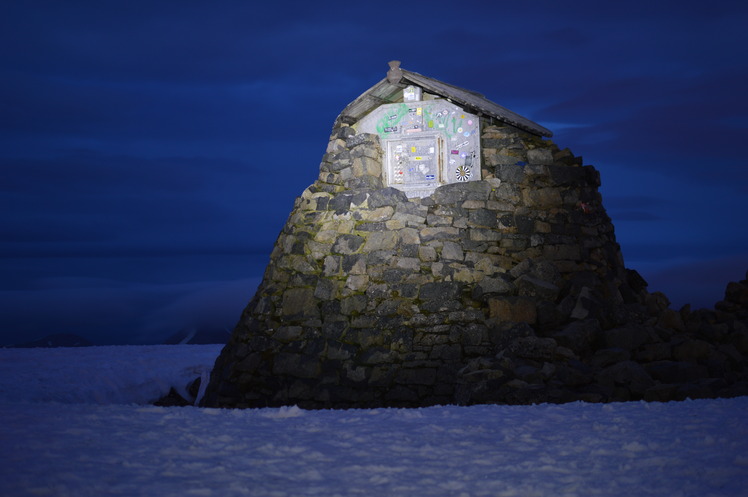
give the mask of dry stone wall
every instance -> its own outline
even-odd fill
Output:
[[[301,194],[278,238],[262,282],[217,361],[203,404],[208,406],[257,407],[295,404],[307,408],[355,407],[588,400],[599,401],[652,397],[659,401],[680,396],[683,376],[692,381],[720,378],[724,390],[742,379],[747,340],[735,338],[742,330],[738,325],[725,328],[720,345],[684,335],[689,315],[669,310],[665,296],[647,294],[645,283],[636,272],[625,269],[612,224],[601,203],[599,173],[565,148],[510,126],[482,122],[482,181],[444,185],[428,197],[409,200],[402,191],[382,185],[382,152],[377,135],[357,134],[352,123],[337,121],[316,181]]]

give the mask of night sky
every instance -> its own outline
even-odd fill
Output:
[[[627,267],[638,270],[650,284],[649,290],[667,293],[675,309],[686,303],[708,308],[722,298],[727,281],[743,279],[748,265],[748,3],[742,1],[514,2],[361,2],[21,1],[3,2],[0,16],[0,344],[24,342],[52,333],[76,333],[98,344],[157,343],[173,333],[191,328],[232,328],[260,280],[274,242],[298,195],[316,179],[334,119],[348,103],[386,76],[388,60],[402,60],[402,68],[485,94],[488,98],[554,131],[554,140],[600,170],[604,205],[612,218]]]

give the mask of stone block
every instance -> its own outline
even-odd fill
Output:
[[[593,344],[597,336],[600,332],[600,325],[596,319],[587,319],[569,323],[560,330],[551,335],[558,343],[579,353],[585,353],[591,350]]]
[[[247,372],[252,373],[261,365],[262,361],[262,354],[258,352],[259,353],[251,353],[247,355],[241,360],[234,364],[233,369],[239,372]]]
[[[373,209],[361,209],[360,211],[356,211],[360,214],[362,220],[372,222],[384,222],[388,220],[393,216],[394,212],[394,208],[391,206],[386,206]]]
[[[679,386],[670,384],[659,384],[651,387],[645,391],[643,400],[647,402],[666,402],[678,400],[678,394]]]
[[[301,337],[304,329],[300,326],[283,326],[278,328],[273,335],[273,338],[281,342],[289,342]]]
[[[282,302],[282,314],[286,319],[317,317],[319,316],[319,310],[317,306],[317,301],[314,296],[314,288],[290,288],[283,293]]]
[[[393,259],[395,267],[412,271],[416,271],[420,270],[421,261],[417,258],[407,257],[397,257]]]
[[[371,191],[368,200],[368,206],[371,208],[376,208],[386,206],[396,206],[399,204],[408,202],[407,194],[397,189],[390,187]]]
[[[321,371],[319,360],[304,355],[288,353],[279,353],[274,358],[272,371],[274,375],[279,376],[284,375],[299,378],[315,378],[319,376]]]
[[[328,277],[337,275],[340,273],[341,265],[341,260],[340,256],[333,256],[329,255],[324,259],[323,268],[323,275]]]
[[[369,281],[369,276],[364,274],[352,274],[348,276],[345,285],[345,287],[355,292],[360,292],[365,291]]]
[[[346,255],[356,253],[366,241],[363,237],[356,235],[348,234],[344,234],[337,237],[332,249],[333,253]]]
[[[363,312],[366,308],[368,303],[366,297],[363,295],[353,295],[340,300],[341,312],[343,314],[349,316],[354,314]]]
[[[499,232],[494,230],[481,228],[470,228],[468,232],[469,240],[474,241],[497,241],[502,238],[502,234]]]
[[[545,245],[543,248],[543,253],[545,258],[551,260],[567,260],[576,261],[581,260],[581,255],[580,246],[576,244],[570,244],[566,245]]]
[[[554,284],[530,275],[526,274],[517,279],[515,282],[519,295],[555,302],[558,296],[560,289]]]
[[[342,375],[344,380],[355,383],[361,383],[366,381],[370,369],[364,367],[358,366],[353,367],[350,363],[346,363],[346,364],[342,371]]]
[[[435,368],[420,368],[416,369],[401,369],[396,376],[395,381],[398,383],[406,385],[434,385],[436,381],[437,371]]]
[[[457,239],[460,234],[459,229],[452,227],[428,227],[420,229],[420,233],[422,242],[427,242],[435,240],[444,240]]]
[[[497,212],[484,208],[480,208],[478,209],[473,209],[469,211],[467,224],[472,227],[472,226],[492,229],[498,226]]]
[[[655,384],[651,376],[642,366],[635,362],[631,361],[624,361],[615,364],[604,369],[596,375],[599,383],[605,386],[626,386],[633,394],[643,397],[644,393]]]
[[[511,208],[501,210],[513,211],[515,207],[520,204],[521,198],[521,190],[519,186],[509,183],[502,182],[500,186],[492,190],[494,199],[504,205],[511,206]]]
[[[603,331],[602,334],[602,341],[606,348],[619,348],[631,351],[637,349],[647,343],[654,341],[648,330],[641,326],[631,325],[629,326],[619,327]]]
[[[540,164],[528,164],[523,167],[525,177],[534,182],[548,175],[548,170],[547,166]]]
[[[376,365],[389,364],[393,363],[397,355],[389,349],[384,347],[373,347],[362,352],[359,356],[358,362],[367,365]]]
[[[422,286],[419,293],[419,298],[423,300],[430,300],[442,298],[458,298],[462,291],[463,286],[460,284],[452,282],[430,282]]]
[[[420,244],[420,239],[419,230],[412,228],[405,228],[398,231],[398,235],[400,242],[404,245],[416,245]]]
[[[484,278],[474,287],[473,294],[474,298],[479,299],[483,297],[501,295],[511,295],[516,291],[516,287],[507,276],[506,276],[500,274],[494,277],[488,277]]]
[[[678,361],[686,361],[695,362],[707,359],[714,354],[715,350],[712,345],[705,341],[696,339],[688,339],[674,346],[672,350],[673,358]]]
[[[349,274],[365,274],[367,270],[367,256],[363,254],[344,255],[341,260],[341,268],[344,273]]]
[[[651,344],[644,344],[635,354],[635,360],[642,362],[650,362],[666,360],[672,360],[672,346],[668,343],[653,343]]]
[[[537,148],[533,149],[527,150],[527,157],[529,164],[533,165],[538,164],[544,164],[542,165],[551,164],[554,162],[552,150],[549,148]]]
[[[419,397],[415,390],[401,385],[397,385],[392,388],[387,390],[384,398],[386,402],[395,404],[396,405],[405,405],[409,406],[418,405]]]
[[[533,299],[525,297],[488,297],[489,317],[504,322],[509,322],[535,324],[537,321],[537,313],[535,301]]]
[[[506,163],[497,164],[495,171],[495,176],[503,182],[513,183],[518,184],[524,182],[524,172],[522,167],[514,164],[517,162],[516,158],[508,157]]]
[[[563,203],[561,192],[558,188],[539,188],[535,189],[528,189],[523,191],[523,198],[528,206],[540,209],[550,209],[556,207],[560,207]]]
[[[418,255],[420,260],[424,262],[432,262],[437,260],[437,252],[433,247],[429,246],[420,246],[418,249]]]
[[[458,299],[461,293],[462,285],[456,282],[435,282],[429,283],[422,286],[419,293],[419,298],[421,302],[420,308],[427,312],[447,312],[461,309],[462,305]]]
[[[478,200],[487,201],[491,192],[491,188],[489,184],[483,181],[472,181],[470,182],[449,184],[438,187],[433,194],[434,201],[438,204],[449,204],[460,205],[467,200]]]
[[[361,133],[357,134],[353,128],[349,127],[341,127],[338,133],[340,137],[345,141],[346,148],[351,149],[364,145],[374,145],[379,146],[379,139],[378,135],[370,133]]]
[[[453,222],[453,217],[449,216],[441,216],[434,214],[428,214],[426,220],[427,225],[432,226],[451,226]]]
[[[674,361],[658,361],[647,364],[645,367],[651,377],[664,383],[672,384],[676,384],[693,381],[708,377],[708,369],[704,366],[688,362]]]
[[[590,365],[599,368],[604,368],[617,363],[630,360],[631,356],[630,352],[627,350],[619,348],[609,348],[607,349],[601,349],[596,351],[589,361]]]
[[[535,221],[532,217],[516,214],[514,217],[514,224],[516,227],[518,232],[522,234],[534,234]]]
[[[395,249],[398,240],[397,233],[392,231],[384,231],[382,232],[378,232],[370,233],[367,238],[363,247],[363,252],[371,252]]]
[[[378,178],[380,178],[382,174],[382,164],[380,160],[373,159],[369,157],[358,157],[353,159],[352,164],[352,172],[356,177],[367,176],[372,176]]]
[[[444,241],[441,254],[441,260],[451,260],[462,261],[464,258],[464,253],[460,245],[457,243],[449,241]]]
[[[736,282],[729,282],[725,291],[725,301],[729,302],[748,308],[748,285]]]
[[[524,337],[518,338],[511,342],[507,348],[515,356],[527,359],[540,360],[550,360],[554,359],[556,350],[558,346],[557,342],[552,338],[545,338],[533,336]]]

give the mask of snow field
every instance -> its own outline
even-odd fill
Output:
[[[185,398],[189,397],[186,391],[187,385],[197,377],[203,377],[205,385],[215,360],[223,346],[218,345],[173,345],[107,346],[47,349],[43,348],[21,349],[0,348],[0,400],[13,401],[112,404],[148,404],[167,394],[172,386]]]
[[[0,399],[0,495],[5,496],[254,496],[508,496],[743,496],[748,494],[748,397],[668,403],[574,404],[525,406],[447,406],[416,409],[386,409],[305,411],[293,406],[273,409],[225,410],[110,403],[62,403],[27,394],[38,401]],[[201,364],[187,347],[211,346],[173,346],[162,351],[160,375],[172,364],[172,378],[180,377],[186,364]],[[92,396],[94,385],[130,385],[122,380],[78,380]],[[160,383],[143,372],[138,378],[144,386]],[[66,349],[71,363],[80,349]],[[88,359],[90,367],[112,361]],[[113,374],[130,369],[117,367],[107,370]],[[215,357],[220,347],[203,351]],[[3,376],[13,368],[3,365],[1,371]],[[29,380],[34,376],[18,374],[14,377]],[[130,352],[118,350],[123,359]]]

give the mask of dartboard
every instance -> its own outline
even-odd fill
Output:
[[[472,171],[470,167],[465,165],[461,165],[456,168],[455,172],[456,180],[462,182],[468,182],[472,175]]]

